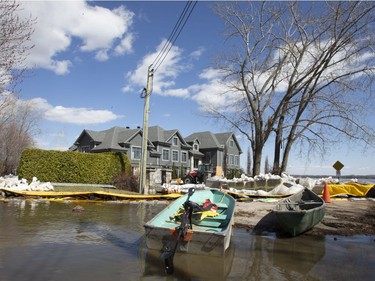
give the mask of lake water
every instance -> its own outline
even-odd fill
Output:
[[[335,237],[331,236],[313,237],[305,235],[294,238],[277,238],[273,235],[255,235],[242,229],[235,229],[230,247],[223,258],[204,257],[177,253],[174,259],[175,271],[174,275],[166,275],[159,251],[149,251],[145,245],[143,224],[151,218],[166,205],[161,203],[83,203],[55,202],[31,200],[0,201],[0,281],[52,281],[165,280],[277,280],[373,280],[375,273],[375,236]],[[75,213],[71,210],[78,204],[84,208],[83,212]]]

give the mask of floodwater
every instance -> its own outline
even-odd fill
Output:
[[[57,281],[158,280],[237,280],[373,280],[375,273],[375,236],[336,237],[332,236],[312,237],[305,235],[294,238],[277,238],[274,234],[255,235],[242,229],[235,229],[230,247],[223,258],[191,255],[177,253],[174,259],[175,271],[173,275],[165,275],[159,251],[148,251],[145,245],[143,224],[164,207],[161,203],[79,203],[84,209],[80,214],[71,211],[78,203],[65,202],[53,202],[38,200],[12,200],[0,202],[0,281]]]

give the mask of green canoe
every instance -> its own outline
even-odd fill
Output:
[[[325,213],[325,205],[324,200],[312,191],[306,188],[305,188],[300,191],[282,200],[277,204],[273,210],[276,216],[278,222],[282,229],[290,235],[294,237],[310,229],[320,222],[323,218]]]

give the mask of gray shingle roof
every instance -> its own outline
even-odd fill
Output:
[[[200,144],[199,145],[200,149],[220,148],[224,146],[232,136],[237,145],[240,152],[241,153],[243,152],[242,151],[238,142],[234,134],[230,132],[221,133],[217,133],[215,134],[208,131],[204,131],[206,132],[200,132],[194,133],[185,138],[186,142],[190,144],[192,144],[196,139],[198,140]]]
[[[138,128],[136,129],[120,128],[123,130],[119,131],[118,138],[119,143],[130,143],[134,137],[142,131],[142,130]]]
[[[106,133],[109,130],[103,131],[97,131],[89,130],[85,130],[88,135],[95,141],[102,142],[104,140]]]
[[[184,138],[182,137],[177,129],[171,130],[165,130],[162,128],[158,126],[151,126],[153,127],[149,127],[149,133],[148,137],[151,142],[161,142],[166,143],[170,142],[171,138],[174,136],[178,136],[180,139],[183,145],[187,145],[187,144]]]
[[[227,132],[225,133],[219,133],[215,134],[215,135],[217,139],[220,144],[225,144],[233,134],[234,133]]]
[[[148,133],[148,137],[151,142],[166,142],[165,134],[165,130],[158,126],[151,126],[153,127],[149,127]]]
[[[96,151],[109,151],[107,150],[115,151],[113,150],[120,151],[125,151],[126,149],[119,144],[121,144],[130,142],[132,138],[140,132],[140,129],[131,129],[119,127],[115,126],[107,130],[96,132],[98,131],[86,131],[94,141],[100,143],[96,147],[91,150]]]
[[[177,136],[180,138],[181,144],[189,147],[197,138],[199,141],[200,149],[217,149],[222,148],[227,142],[230,137],[233,137],[239,148],[241,153],[242,153],[239,145],[233,133],[221,133],[215,134],[208,131],[194,133],[185,138],[181,136],[178,130],[165,130],[158,126],[149,127],[148,137],[149,141],[148,147],[153,147],[153,143],[170,143],[172,137]],[[116,126],[109,129],[102,131],[84,130],[77,140],[78,143],[85,134],[90,136],[92,140],[96,143],[96,147],[92,149],[94,152],[103,151],[126,151],[127,147],[131,142],[133,138],[139,134],[142,134],[142,128],[130,129]],[[197,155],[202,153],[198,152]]]
[[[188,142],[186,143],[191,143],[196,139],[198,139],[200,143],[200,146],[199,144],[200,149],[216,148],[220,148],[221,145],[214,134],[208,131],[203,132],[194,133],[185,138],[185,140]]]
[[[97,142],[101,142],[97,146],[92,149],[94,151],[105,151],[109,150],[114,151],[114,150],[119,151],[123,151],[127,150],[125,148],[120,146],[119,136],[120,132],[122,132],[123,128],[119,127],[113,127],[109,129],[104,131],[98,132],[94,132],[94,133],[90,135],[96,143]]]

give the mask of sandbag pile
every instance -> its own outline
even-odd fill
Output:
[[[7,190],[18,191],[53,191],[54,189],[53,185],[49,182],[45,182],[41,183],[36,177],[33,177],[32,182],[28,184],[26,179],[20,179],[16,176],[9,176],[5,177],[0,177],[0,188]]]

